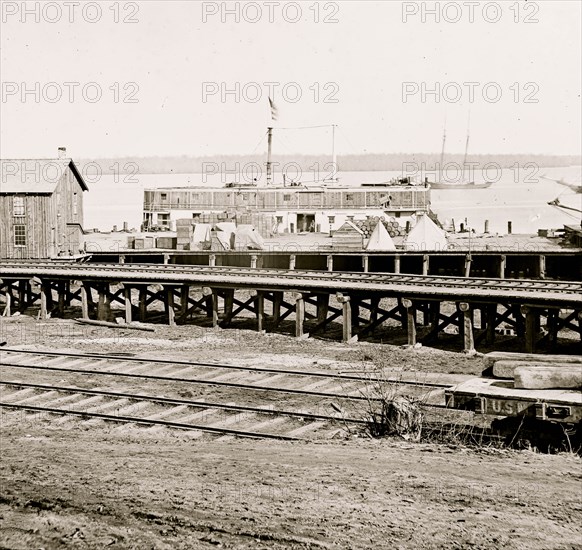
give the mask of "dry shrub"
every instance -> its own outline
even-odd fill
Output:
[[[422,430],[423,415],[419,403],[406,397],[397,397],[390,400],[381,400],[374,405],[370,406],[368,425],[368,430],[373,437],[380,437],[394,435],[415,441],[419,441]]]

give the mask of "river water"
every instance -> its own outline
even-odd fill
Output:
[[[431,192],[432,208],[442,222],[454,220],[458,228],[461,221],[478,232],[483,232],[484,220],[489,220],[491,233],[506,233],[508,220],[512,222],[513,233],[536,233],[539,228],[560,228],[566,224],[580,224],[580,213],[568,212],[546,204],[558,196],[562,204],[582,209],[582,196],[557,183],[541,178],[541,175],[580,184],[582,173],[582,166],[563,168],[531,168],[520,170],[505,169],[497,175],[495,170],[490,170],[489,177],[497,180],[490,188],[469,190],[459,189],[435,190]],[[121,228],[125,220],[131,228],[139,228],[142,220],[143,190],[151,187],[218,186],[223,184],[221,177],[208,178],[205,184],[201,174],[137,174],[133,175],[107,176],[96,177],[91,174],[87,175],[89,190],[84,196],[85,228],[97,228],[102,231],[110,231],[114,224]],[[338,174],[341,184],[377,183],[386,181],[400,173],[383,172],[343,172]]]

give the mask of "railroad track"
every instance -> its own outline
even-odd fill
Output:
[[[374,384],[391,384],[395,388],[428,395],[429,406],[444,408],[444,390],[451,385],[414,380],[388,379],[371,376],[303,371],[262,367],[252,367],[143,358],[111,355],[29,351],[2,348],[0,355],[4,379],[7,372],[63,373],[97,376],[104,380],[150,382],[155,381],[196,388],[210,385],[257,397],[263,402],[264,394],[277,395],[277,408],[192,400],[137,394],[133,392],[28,383],[21,380],[0,380],[0,407],[5,409],[80,417],[84,419],[98,419],[117,422],[145,424],[192,430],[197,432],[260,438],[297,439],[305,437],[329,437],[343,430],[365,428],[366,421],[344,412],[348,403],[365,402],[359,410],[366,411],[366,403],[379,399],[373,392]],[[300,397],[311,410],[290,410],[282,407],[282,398]],[[335,411],[331,414],[312,412],[313,408]]]
[[[0,277],[6,277],[22,275],[71,278],[79,275],[101,277],[109,279],[121,278],[125,280],[142,280],[144,276],[154,279],[158,277],[160,282],[172,278],[186,282],[194,282],[198,279],[209,284],[220,282],[220,279],[230,277],[242,282],[249,280],[254,284],[259,279],[275,278],[270,282],[280,286],[293,282],[319,286],[326,285],[333,287],[358,283],[364,291],[369,287],[380,290],[376,285],[393,285],[430,289],[488,291],[510,292],[515,293],[530,292],[569,294],[582,293],[582,283],[575,281],[482,278],[466,277],[406,275],[402,274],[350,272],[333,272],[306,270],[267,269],[263,268],[187,266],[170,264],[74,264],[62,262],[30,263],[20,262],[18,263],[3,263],[0,267]]]

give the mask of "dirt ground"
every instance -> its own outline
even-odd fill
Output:
[[[394,439],[373,440],[365,437],[294,443],[191,436],[188,432],[86,421],[54,422],[24,414],[18,422],[8,421],[4,412],[0,428],[0,549],[117,548],[121,549],[286,548],[371,548],[582,549],[582,459],[570,453],[546,455],[535,452],[406,442]],[[41,323],[24,316],[1,321],[0,339],[12,347],[112,353],[131,353],[142,356],[337,371],[360,371],[379,361],[394,373],[445,380],[481,373],[481,361],[458,353],[427,348],[412,350],[372,343],[343,344],[326,340],[297,340],[284,335],[260,334],[245,330],[213,330],[196,327],[160,327],[152,333],[84,326],[58,319]],[[34,370],[18,379],[45,382]],[[13,379],[13,372],[3,366],[1,379]]]

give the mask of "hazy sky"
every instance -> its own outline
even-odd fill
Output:
[[[274,97],[280,116],[275,126],[313,126],[337,123],[336,149],[340,153],[439,151],[445,117],[448,132],[447,151],[463,151],[469,110],[471,119],[471,151],[478,153],[532,153],[579,154],[581,149],[581,3],[577,1],[496,2],[483,14],[484,1],[474,7],[473,23],[467,2],[452,2],[438,23],[428,10],[447,2],[287,2],[259,3],[167,1],[63,3],[51,2],[2,2],[1,47],[1,74],[2,86],[0,152],[2,157],[53,157],[58,146],[66,146],[73,157],[173,155],[198,155],[222,153],[250,154],[267,146],[261,140],[270,121],[267,82],[276,82]],[[331,149],[330,129],[275,131],[275,149],[287,153],[320,153]],[[442,94],[421,97],[421,91],[440,85]],[[239,21],[222,9],[239,10]],[[470,101],[468,82],[473,82],[474,99]],[[236,91],[222,98],[220,90]],[[404,102],[403,85],[410,92]],[[25,3],[31,13],[21,13]]]

